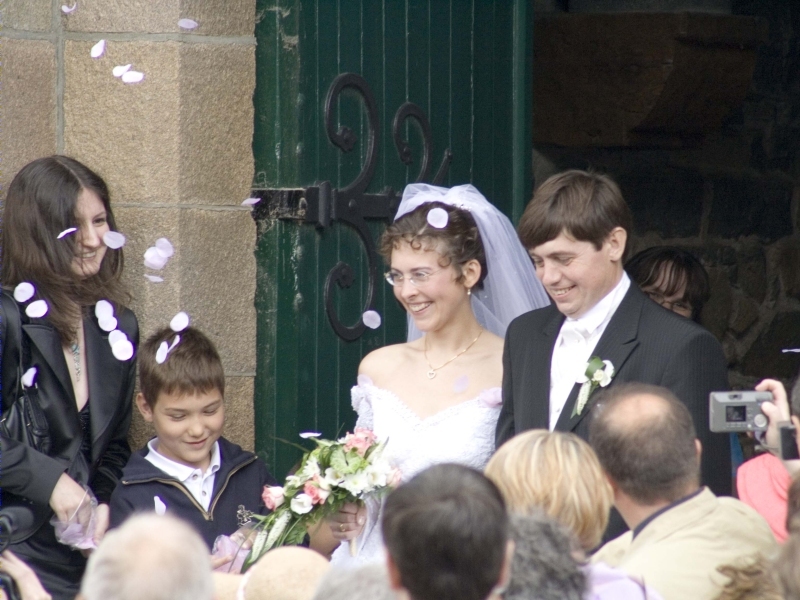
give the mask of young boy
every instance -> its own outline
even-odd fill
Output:
[[[146,421],[153,424],[156,435],[144,448],[130,457],[110,502],[110,527],[119,526],[131,513],[145,511],[168,512],[189,522],[201,535],[210,549],[218,535],[230,535],[239,529],[238,514],[241,508],[263,515],[268,512],[262,500],[263,486],[277,484],[264,463],[253,454],[221,437],[224,423],[224,374],[220,359],[212,342],[197,329],[190,327],[177,334],[167,327],[156,333],[140,346],[138,355],[140,391],[136,398],[136,405]],[[163,351],[170,347],[165,359]],[[178,334],[180,340],[172,347]]]

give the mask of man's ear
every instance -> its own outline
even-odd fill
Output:
[[[608,245],[609,249],[609,256],[613,262],[621,261],[624,254],[628,238],[628,234],[626,230],[621,227],[616,227],[607,236],[604,243]]]
[[[695,439],[695,443],[696,457],[698,464],[700,463],[702,454],[702,444],[700,440],[699,439]]]
[[[387,551],[387,567],[389,578],[390,587],[395,591],[399,591],[403,589],[400,572],[393,560],[390,554]]]
[[[495,594],[500,595],[505,592],[509,585],[511,580],[513,559],[515,551],[515,542],[512,540],[508,540],[506,545],[504,562],[503,563],[499,579],[494,591]]]
[[[138,409],[141,414],[146,422],[153,423],[153,413],[151,408],[145,399],[144,395],[140,391],[136,397],[135,402]]]

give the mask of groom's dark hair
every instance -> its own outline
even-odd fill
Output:
[[[504,500],[496,486],[480,472],[465,466],[454,464],[439,464],[421,472],[389,495],[383,510],[382,531],[387,550],[400,576],[401,586],[416,600],[484,600],[498,584],[503,568],[509,536],[508,521]]]
[[[552,240],[564,233],[577,240],[590,242],[599,250],[613,229],[620,226],[630,235],[632,231],[632,216],[618,186],[609,176],[580,170],[570,170],[552,176],[539,186],[520,219],[518,233],[522,244],[529,250]],[[628,243],[622,261],[627,259],[630,245]]]

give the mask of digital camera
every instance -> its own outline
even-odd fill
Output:
[[[710,413],[709,420],[711,431],[719,433],[758,431],[766,431],[769,421],[760,409],[761,404],[766,401],[773,402],[773,396],[771,392],[763,391],[727,391],[710,393],[709,409]]]

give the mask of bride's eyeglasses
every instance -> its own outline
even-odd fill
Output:
[[[408,279],[408,280],[413,286],[418,288],[429,282],[431,276],[443,270],[442,268],[434,271],[421,271],[412,273]],[[395,287],[401,287],[405,280],[405,276],[398,271],[390,271],[385,274],[385,280],[391,285]]]

